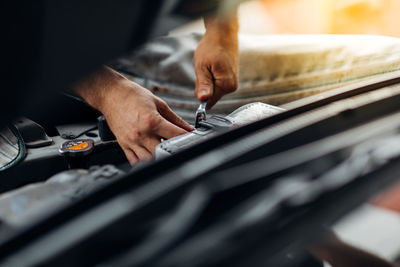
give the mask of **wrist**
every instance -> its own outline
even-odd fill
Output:
[[[224,16],[220,15],[215,15],[204,17],[204,23],[207,31],[218,31],[230,34],[237,34],[239,30],[238,14],[236,10],[235,12],[229,15]]]

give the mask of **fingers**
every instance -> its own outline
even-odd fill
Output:
[[[179,127],[164,119],[160,122],[160,126],[158,129],[157,133],[161,138],[168,139],[187,133],[187,131]]]
[[[129,130],[127,137],[123,138],[126,142],[124,151],[131,165],[135,164],[139,161],[147,161],[152,159],[155,154],[156,146],[161,142],[161,138],[169,139],[179,135],[185,134],[189,131],[193,130],[193,128],[171,110],[165,102],[160,99],[156,99],[156,105],[159,112],[151,112],[141,116],[140,125],[142,127],[134,127]]]
[[[233,92],[237,90],[238,82],[236,77],[233,73],[230,75],[224,75],[223,77],[219,77],[215,79],[214,86],[214,95],[209,100],[207,103],[207,109],[209,109],[213,106],[225,95]]]
[[[212,108],[218,101],[220,99],[221,99],[223,95],[216,92],[207,102],[207,104],[206,109],[208,110]]]
[[[156,146],[161,143],[161,138],[159,137],[155,137],[151,138],[145,138],[147,139],[143,140],[142,145],[143,146],[150,152],[152,156],[156,156],[155,155]]]
[[[148,161],[152,159],[153,158],[153,154],[146,148],[140,144],[133,144],[131,145],[132,149],[136,155],[138,157],[139,161]]]
[[[155,155],[156,146],[161,143],[161,138],[169,139],[174,137],[180,135],[187,133],[187,131],[181,128],[162,118],[159,125],[155,131],[157,136],[153,137],[148,136],[144,138],[138,139],[130,143],[129,148],[123,148],[123,149],[130,164],[133,165],[141,161],[148,161],[152,159]]]
[[[201,70],[197,72],[196,85],[195,94],[198,100],[201,101],[208,100],[207,105],[207,109],[209,109],[213,106],[225,95],[229,93],[233,92],[237,89],[238,83],[236,74],[232,70],[219,71],[222,73],[212,73],[207,69],[201,68]]]
[[[173,124],[187,131],[192,131],[193,129],[193,127],[186,122],[180,117],[170,109],[170,108],[164,101],[160,100],[157,106],[159,112],[161,116]]]
[[[139,160],[139,159],[136,155],[130,148],[126,148],[122,147],[123,150],[127,159],[131,166],[135,165]]]
[[[213,96],[214,92],[214,82],[212,73],[206,68],[203,67],[199,69],[201,70],[197,70],[196,73],[197,74],[196,81],[195,95],[199,101],[204,101],[209,99]]]
[[[124,147],[122,148],[125,154],[127,159],[132,166],[139,162],[140,161],[147,161],[152,160],[155,154],[155,150],[156,146],[161,142],[156,139],[155,137],[153,140],[148,140],[146,143],[147,147],[141,144],[132,144],[128,147],[130,148]]]

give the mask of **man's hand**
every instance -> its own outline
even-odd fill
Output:
[[[154,95],[149,91],[123,77],[122,75],[106,67],[105,67],[77,85],[74,90],[79,94],[91,105],[103,113],[110,127],[131,165],[133,165],[139,161],[151,159],[154,155],[156,146],[160,143],[161,138],[168,139],[185,133],[194,129],[173,112],[164,101]]]
[[[208,100],[207,109],[210,109],[223,95],[236,91],[238,84],[238,39],[237,34],[238,30],[237,13],[230,17],[222,19],[222,18],[211,17],[205,19],[206,28],[206,32],[199,44],[194,55],[194,63],[196,75],[196,85],[195,94],[199,101]]]
[[[185,122],[172,111],[164,101],[155,96],[150,92],[136,84],[127,80],[119,84],[120,88],[114,91],[113,95],[110,95],[106,105],[102,109],[103,113],[111,129],[117,138],[120,145],[124,151],[131,165],[139,161],[148,160],[153,158],[156,146],[160,143],[161,138],[168,139],[185,133],[193,128]]]

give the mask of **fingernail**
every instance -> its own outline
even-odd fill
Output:
[[[203,95],[208,95],[210,90],[205,88],[204,88],[200,90],[200,94]]]

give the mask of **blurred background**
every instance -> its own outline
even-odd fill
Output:
[[[258,1],[249,1],[240,7],[241,33],[262,34],[298,33],[319,34],[327,33],[332,34],[373,34],[400,37],[399,17],[400,9],[400,0],[260,0]],[[203,22],[199,20],[174,31],[175,33],[193,31],[200,32],[204,31]]]
[[[367,34],[400,37],[399,17],[400,11],[400,0],[254,0],[246,2],[240,6],[240,32],[248,34]],[[398,257],[399,242],[392,238],[400,234],[400,183],[390,191],[385,193],[371,204],[366,204],[342,220],[334,227],[334,231],[345,241],[389,260]],[[176,34],[192,32],[205,32],[203,20],[199,20],[174,30],[171,34]],[[396,261],[400,262],[400,258]]]

